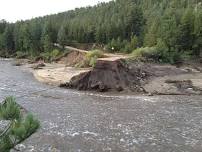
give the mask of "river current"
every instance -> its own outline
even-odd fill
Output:
[[[23,143],[17,146],[22,152],[202,152],[202,96],[156,96],[152,97],[129,95],[108,95],[85,92],[80,92],[72,90],[57,88],[43,84],[37,81],[28,70],[21,67],[12,66],[12,61],[8,60],[0,60],[0,102],[6,97],[11,95],[16,97],[19,104],[37,116],[41,123],[41,128],[33,135]],[[39,90],[47,90],[42,92]]]

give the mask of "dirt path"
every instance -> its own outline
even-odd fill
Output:
[[[98,60],[113,61],[121,59],[124,59],[129,58],[129,55],[123,54],[116,54],[108,53],[104,53],[105,58],[104,56],[104,58],[99,58]],[[68,46],[65,46],[65,48],[69,50],[76,51],[83,53],[86,53],[90,51],[83,50]]]

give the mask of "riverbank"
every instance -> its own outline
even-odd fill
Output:
[[[126,94],[122,95],[119,93],[115,96],[108,91],[109,95],[103,95],[106,93],[82,92],[75,90],[57,88],[56,86],[53,90],[51,86],[39,82],[34,78],[30,72],[22,67],[13,66],[11,61],[1,61],[0,64],[0,99],[4,99],[7,95],[13,95],[18,98],[17,102],[29,111],[36,114],[41,123],[41,129],[18,147],[22,151],[45,151],[49,152],[56,151],[81,151],[86,152],[93,151],[97,152],[116,151],[120,152],[139,151],[164,151],[175,150],[199,152],[202,150],[201,132],[202,128],[201,124],[202,118],[201,104],[202,96],[146,96]],[[43,92],[39,92],[41,90],[47,90]],[[34,94],[32,92],[38,92]]]
[[[135,72],[141,74],[145,77],[140,78],[139,85],[142,88],[141,93],[139,90],[138,94],[161,95],[182,95],[201,94],[202,88],[202,73],[194,69],[188,68],[177,68],[174,66],[168,65],[148,64],[138,63],[135,67],[134,69],[139,69],[139,70]],[[41,69],[35,70],[31,69],[31,65],[24,65],[29,66],[34,76],[38,81],[51,85],[59,85],[63,84],[67,85],[71,83],[72,79],[76,79],[77,85],[67,88],[73,88],[81,90],[85,90],[86,89],[80,89],[75,87],[78,85],[83,86],[80,84],[86,85],[90,82],[85,80],[78,83],[78,79],[79,81],[83,75],[88,75],[89,72],[92,73],[92,69],[79,69],[72,67],[67,67],[63,64],[51,63],[53,64],[46,64],[46,66]],[[97,77],[96,80],[100,78],[101,80],[105,79],[107,75],[111,79],[115,75],[110,75],[106,74],[107,68],[104,74],[102,70],[97,76],[93,75],[91,76],[93,80],[93,78]],[[126,93],[130,92],[137,94],[137,90],[132,92],[130,89],[123,88],[125,90],[118,90],[122,88],[114,83],[115,89],[107,91],[116,91]],[[140,72],[140,69],[143,69],[145,70]],[[109,83],[110,85],[114,84]],[[88,87],[86,90],[89,90]],[[94,70],[95,71],[96,67]]]
[[[138,94],[159,95],[198,95],[202,94],[202,72],[202,67],[201,63],[196,63],[192,62],[183,64],[179,66],[164,64],[150,63],[144,62],[140,62],[129,60],[129,56],[121,54],[113,54],[105,53],[102,58],[98,58],[94,67],[90,68],[79,68],[75,66],[85,60],[86,55],[88,51],[78,49],[70,47],[65,48],[72,51],[59,58],[53,63],[45,63],[44,67],[36,68],[41,63],[29,64],[25,63],[25,66],[29,66],[34,76],[38,81],[51,85],[56,85],[61,87],[87,91],[112,92],[118,92]]]

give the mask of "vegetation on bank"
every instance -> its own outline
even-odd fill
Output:
[[[104,53],[102,51],[98,50],[92,50],[90,51],[85,55],[85,59],[80,63],[77,64],[76,67],[81,67],[79,68],[86,67],[94,67],[96,63],[98,58],[103,58],[104,57]]]
[[[97,6],[81,8],[62,13],[37,18],[25,21],[21,21],[14,23],[8,23],[3,20],[0,23],[0,56],[22,56],[26,55],[34,57],[41,55],[48,59],[51,51],[54,50],[54,44],[58,43],[63,47],[73,42],[82,43],[92,43],[101,44],[107,51],[114,52],[120,52],[136,54],[140,54],[146,50],[147,54],[154,54],[148,51],[156,51],[159,57],[158,60],[164,62],[173,62],[185,56],[189,56],[194,58],[199,56],[202,49],[202,4],[201,0],[128,0],[116,0],[106,3],[99,3]]]
[[[8,152],[17,145],[22,142],[34,133],[38,129],[40,125],[38,120],[31,114],[27,114],[25,118],[24,115],[26,115],[22,113],[20,108],[15,101],[16,100],[12,97],[7,97],[3,103],[1,104],[0,105],[0,119],[3,123],[3,121],[7,121],[8,122],[8,126],[3,130],[0,130],[0,151],[3,152]]]
[[[173,64],[182,63],[184,59],[185,60],[189,60],[195,57],[195,55],[194,57],[191,51],[180,52],[182,51],[170,50],[168,49],[163,41],[158,41],[156,46],[148,47],[143,47],[135,49],[131,54],[131,59],[137,60],[148,61],[148,60],[151,61],[163,63],[169,63]]]

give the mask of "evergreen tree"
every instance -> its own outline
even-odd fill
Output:
[[[66,43],[66,32],[64,26],[61,26],[60,31],[59,29],[57,41],[60,46],[62,46],[63,50]]]
[[[3,152],[8,152],[17,145],[19,144],[35,132],[39,127],[39,121],[32,116],[34,115],[29,114],[24,118],[20,108],[16,103],[14,98],[12,97],[7,97],[3,103],[4,104],[0,104],[0,119],[8,122],[8,126],[3,130],[0,130],[0,151]]]
[[[179,49],[182,50],[190,50],[192,49],[194,34],[193,36],[194,32],[194,18],[193,11],[191,9],[187,9],[183,16],[182,16],[180,25],[179,26],[179,30],[178,39]]]
[[[53,47],[53,42],[54,44],[53,39],[53,34],[52,27],[50,23],[51,22],[46,22],[48,23],[45,23],[42,34],[41,41],[43,46],[43,50],[48,51],[52,51]]]
[[[3,45],[5,49],[6,50],[10,53],[13,53],[14,49],[14,43],[13,34],[13,30],[12,25],[7,25],[3,34],[2,40],[3,44]]]
[[[193,47],[194,51],[193,54],[197,56],[200,55],[201,58],[202,56],[202,6],[198,6],[195,11],[195,15],[194,28],[194,42]]]

